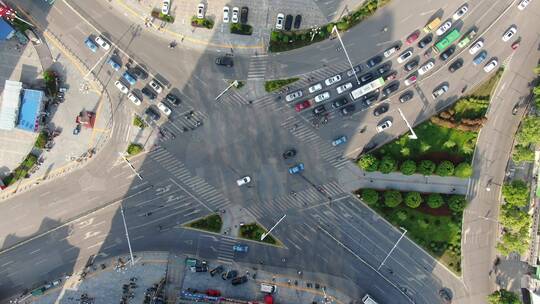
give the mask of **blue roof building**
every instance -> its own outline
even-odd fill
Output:
[[[32,132],[37,132],[39,125],[39,120],[38,120],[41,109],[41,104],[43,96],[43,92],[36,90],[25,89],[23,95],[21,106],[19,112],[19,119],[17,127],[20,129]]]
[[[15,31],[11,25],[1,18],[0,19],[0,40],[7,40],[11,38],[15,33]]]

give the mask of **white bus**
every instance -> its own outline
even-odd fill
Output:
[[[380,78],[374,80],[369,83],[362,86],[354,90],[350,93],[351,99],[355,100],[369,93],[378,89],[384,85],[384,80],[381,76]]]

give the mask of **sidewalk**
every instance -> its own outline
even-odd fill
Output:
[[[435,193],[458,194],[466,194],[468,189],[469,179],[464,179],[455,177],[427,176],[416,174],[408,176],[400,173],[395,173],[385,174],[378,172],[364,172],[353,163],[349,163],[348,166],[339,171],[338,179],[340,184],[346,191],[351,192],[361,188],[371,188],[383,190],[386,189],[392,189],[404,191],[415,191],[427,193],[433,192]]]
[[[223,234],[235,237],[239,237],[239,230],[241,225],[251,223],[257,220],[244,208],[240,205],[234,205],[222,211],[225,211],[221,213],[222,220],[223,222],[221,232]]]

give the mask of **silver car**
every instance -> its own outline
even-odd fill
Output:
[[[291,93],[287,95],[286,96],[285,98],[287,102],[290,102],[294,100],[303,96],[303,95],[302,91],[297,91],[292,93]]]

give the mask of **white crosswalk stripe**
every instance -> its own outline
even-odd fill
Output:
[[[220,98],[219,103],[223,103],[237,105],[241,106],[243,105],[247,105],[249,104],[249,100],[248,100],[238,92],[238,90],[234,88],[231,88]]]
[[[267,55],[259,55],[255,56],[251,56],[249,64],[248,69],[248,74],[247,78],[248,80],[253,79],[264,79],[266,72],[268,57]]]
[[[236,240],[232,238],[224,237],[222,237],[220,243],[218,250],[218,257],[217,259],[220,263],[225,264],[232,264],[234,260],[234,255],[233,246],[236,242]]]

